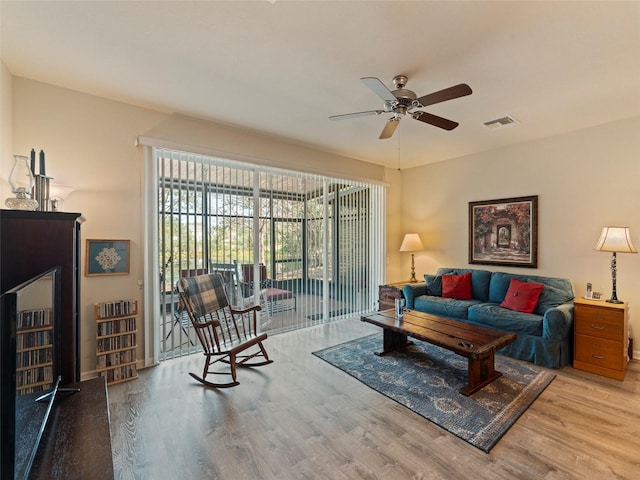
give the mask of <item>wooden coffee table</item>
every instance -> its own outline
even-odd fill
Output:
[[[464,322],[415,311],[407,311],[401,319],[396,319],[395,310],[386,310],[362,316],[361,321],[373,324],[383,328],[383,350],[377,355],[384,355],[411,344],[408,337],[436,345],[451,351],[468,359],[468,376],[467,385],[461,388],[460,393],[467,396],[472,394],[498,378],[503,374],[495,370],[494,359],[497,350],[515,341],[516,333],[509,333],[469,324]]]

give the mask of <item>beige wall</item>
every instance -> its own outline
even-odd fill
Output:
[[[410,270],[404,268],[403,259],[399,251],[403,237],[403,211],[401,181],[402,173],[399,169],[387,168],[385,171],[385,177],[389,185],[387,192],[386,219],[386,247],[387,251],[386,264],[386,277],[388,282],[408,280]]]
[[[131,239],[131,259],[130,276],[81,277],[82,326],[81,339],[81,371],[84,376],[91,375],[95,367],[95,324],[93,320],[93,306],[96,302],[126,298],[137,298],[142,305],[143,291],[138,282],[143,280],[142,209],[142,150],[135,146],[136,138],[141,135],[194,146],[202,150],[228,152],[238,159],[244,158],[271,165],[288,166],[346,177],[364,176],[379,181],[385,180],[383,167],[276,141],[265,137],[179,116],[166,114],[124,104],[21,78],[13,77],[13,152],[28,154],[32,148],[45,150],[48,175],[54,177],[53,182],[72,186],[77,189],[65,201],[65,211],[80,212],[88,219],[82,226],[82,260],[84,269],[86,239]],[[0,161],[0,170],[6,180],[12,160],[10,155],[4,155]],[[138,358],[144,358],[140,336]]]
[[[588,282],[593,283],[594,290],[603,292],[608,299],[611,293],[610,254],[592,250],[604,225],[629,226],[635,246],[640,249],[640,118],[634,118],[563,135],[408,170],[402,172],[402,203],[403,219],[400,231],[387,233],[399,242],[404,232],[419,232],[426,250],[416,255],[416,276],[434,272],[440,266],[468,267],[468,202],[522,196],[539,195],[538,249],[538,269],[527,269],[475,266],[480,268],[565,277],[572,280],[577,295],[582,295]],[[618,254],[618,298],[630,302],[631,329],[636,339],[634,357],[640,358],[640,254]],[[403,272],[397,277],[388,277],[389,282],[407,279],[410,268],[409,256],[402,256]]]
[[[295,167],[318,173],[329,173],[349,178],[364,176],[389,183],[387,209],[387,282],[407,279],[410,269],[410,255],[397,252],[405,232],[419,232],[426,250],[416,255],[416,275],[421,276],[442,266],[468,266],[468,201],[531,195],[539,195],[539,268],[531,273],[569,277],[580,294],[588,281],[606,295],[610,295],[610,255],[592,250],[603,225],[630,225],[636,246],[640,247],[640,135],[640,118],[632,119],[556,137],[399,172],[329,154],[231,128],[118,103],[12,76],[3,67],[1,88],[2,150],[0,177],[7,179],[13,153],[28,153],[32,147],[47,152],[47,172],[58,182],[78,188],[66,201],[66,210],[82,212],[88,220],[82,227],[83,243],[86,238],[130,239],[132,248],[131,275],[108,277],[82,277],[82,373],[89,376],[95,367],[95,328],[92,305],[99,301],[133,297],[142,301],[142,290],[138,283],[142,278],[142,173],[140,148],[135,146],[136,137],[142,135],[193,146],[204,151],[226,152],[235,157],[283,167]],[[618,297],[631,302],[632,329],[640,335],[640,262],[640,255],[620,255],[618,263]],[[9,184],[0,180],[0,191],[4,200]]]
[[[0,202],[2,202],[0,208],[4,208],[4,201],[10,194],[10,186],[7,181],[12,165],[12,137],[13,133],[12,122],[12,107],[13,103],[12,96],[12,77],[3,62],[0,61],[0,157],[2,160],[0,163],[0,179],[5,180],[0,182]]]

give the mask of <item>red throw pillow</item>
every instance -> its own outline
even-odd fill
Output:
[[[508,289],[504,299],[500,306],[512,310],[524,313],[532,313],[536,306],[539,297],[544,287],[544,285],[540,283],[530,282],[523,282],[516,279],[512,278]]]
[[[446,274],[442,275],[442,298],[450,298],[464,300],[472,300],[471,285],[471,272],[466,272],[468,273],[458,275],[452,274]]]

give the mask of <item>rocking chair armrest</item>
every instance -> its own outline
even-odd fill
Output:
[[[261,306],[259,305],[253,305],[253,306],[246,308],[242,309],[238,309],[234,307],[230,307],[231,312],[234,314],[244,314],[252,311],[256,311],[256,312],[261,310]]]
[[[215,319],[209,319],[204,322],[196,321],[191,323],[196,323],[204,328],[204,327],[213,326],[214,328],[222,326],[219,320]]]

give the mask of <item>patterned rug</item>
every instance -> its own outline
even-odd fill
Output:
[[[496,355],[496,368],[504,375],[468,398],[458,392],[467,382],[467,359],[441,348],[421,342],[383,357],[374,354],[382,349],[382,333],[360,338],[315,352],[315,355],[359,380],[366,385],[394,400],[441,427],[485,452],[490,450],[553,380],[556,376],[531,364]]]

